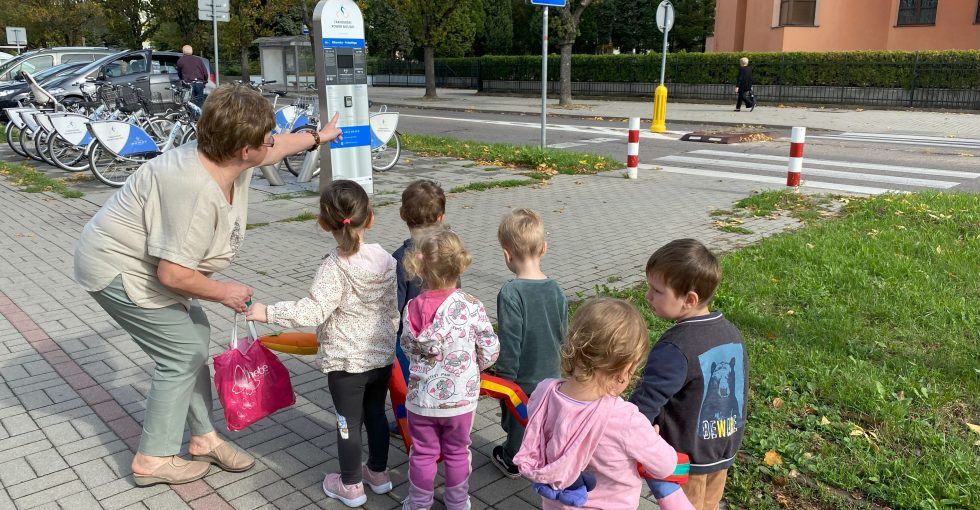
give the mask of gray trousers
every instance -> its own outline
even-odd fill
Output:
[[[133,303],[124,290],[121,277],[117,278],[103,290],[90,293],[105,311],[133,338],[136,343],[155,363],[138,452],[151,456],[171,456],[179,453],[186,424],[192,435],[202,435],[214,430],[211,420],[212,402],[211,378],[207,363],[209,356],[210,325],[204,312],[196,299],[189,310],[178,304],[163,308],[142,308]]]

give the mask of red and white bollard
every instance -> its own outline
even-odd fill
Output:
[[[790,157],[788,163],[787,186],[797,188],[800,184],[802,167],[803,165],[803,153],[806,129],[805,127],[793,127],[791,135]]]
[[[629,122],[628,147],[627,154],[627,174],[630,179],[638,179],[638,166],[639,160],[638,156],[639,140],[640,118],[636,117],[630,117]]]

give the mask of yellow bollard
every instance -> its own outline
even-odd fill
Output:
[[[667,88],[661,84],[655,90],[655,96],[653,114],[653,120],[650,128],[651,132],[656,132],[661,133],[666,131],[665,119],[667,96]]]

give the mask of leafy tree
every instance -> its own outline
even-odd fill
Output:
[[[1,0],[0,11],[4,13],[4,25],[13,26],[22,26],[26,28],[29,46],[33,48],[66,45],[97,44],[101,42],[104,29],[102,21],[104,14],[102,7],[98,3],[81,0]]]
[[[713,35],[716,0],[672,0],[675,10],[675,23],[668,36],[668,42],[672,51],[682,51],[701,52],[705,51],[706,38]],[[662,35],[656,27],[654,10],[653,14],[652,33],[656,42],[655,50],[659,51],[662,47]]]
[[[559,105],[566,106],[572,104],[571,91],[571,60],[572,52],[578,32],[579,23],[585,10],[592,4],[594,0],[578,0],[578,2],[567,2],[563,8],[552,8],[556,15],[552,24],[560,50],[560,90]]]
[[[143,43],[149,40],[160,27],[159,21],[161,17],[156,14],[154,4],[149,0],[100,0],[105,16],[107,31],[106,37],[109,42],[126,48],[135,49],[142,48]],[[158,0],[157,3],[163,3]]]
[[[512,0],[511,5],[513,38],[509,54],[516,55],[540,54],[541,50],[542,7],[531,5],[525,0]]]
[[[424,99],[434,99],[438,97],[436,92],[434,59],[437,49],[442,53],[453,55],[463,54],[472,46],[478,26],[482,23],[483,13],[483,0],[391,0],[392,4],[407,22],[416,44],[423,47],[426,89]]]
[[[512,3],[507,0],[490,0],[484,3],[484,15],[487,23],[482,24],[482,30],[477,37],[475,54],[480,55],[488,54],[493,55],[505,55],[509,53],[512,44],[514,33],[513,26]]]
[[[405,20],[401,17],[388,0],[373,0],[364,3],[363,13],[365,20],[366,42],[370,53],[374,55],[395,58],[400,54],[409,55],[414,47],[414,43]]]

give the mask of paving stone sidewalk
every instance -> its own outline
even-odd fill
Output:
[[[72,279],[72,250],[80,230],[112,192],[91,181],[73,185],[87,192],[82,199],[18,192],[5,178],[0,181],[0,357],[0,508],[132,508],[136,509],[207,508],[343,508],[323,495],[320,485],[324,473],[337,470],[334,411],[324,375],[313,368],[311,358],[283,355],[297,395],[296,405],[238,433],[226,432],[219,403],[215,400],[215,421],[218,431],[259,458],[256,467],[245,473],[227,473],[214,469],[204,480],[181,486],[134,487],[129,466],[138,439],[152,367],[150,360]],[[676,237],[697,237],[716,250],[726,251],[796,226],[792,220],[754,220],[751,235],[723,233],[714,228],[710,210],[727,209],[757,188],[741,181],[712,181],[676,174],[646,172],[636,181],[625,180],[619,171],[593,176],[557,176],[545,185],[450,194],[446,220],[463,237],[475,260],[463,278],[465,288],[485,303],[492,315],[498,287],[509,278],[496,238],[497,222],[508,209],[527,205],[542,212],[548,232],[549,250],[543,270],[560,282],[570,297],[590,295],[596,286],[624,287],[640,282],[645,258],[657,247]],[[281,222],[302,212],[316,210],[316,198],[301,192],[314,186],[293,183],[273,189],[256,176],[250,196],[249,232],[233,267],[219,278],[234,278],[254,287],[257,299],[267,301],[303,296],[322,257],[333,248],[333,240],[312,221]],[[406,155],[402,165],[376,177],[376,222],[367,239],[393,251],[409,234],[398,216],[398,201],[404,185],[421,176],[438,180],[446,190],[471,182],[514,177],[510,172],[473,168],[466,162]],[[490,450],[503,436],[496,401],[482,400],[474,424],[470,489],[474,508],[522,509],[539,507],[539,500],[524,481],[503,478],[489,461]],[[406,494],[407,457],[400,441],[392,440],[390,463],[395,489],[389,496],[370,495],[365,509],[394,509]],[[220,305],[206,304],[212,327],[211,355],[223,352],[234,317]],[[653,501],[644,498],[640,508],[655,509]]]

